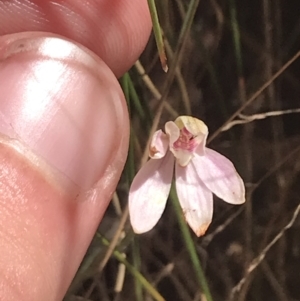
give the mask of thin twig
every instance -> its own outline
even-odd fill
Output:
[[[147,74],[143,66],[140,62],[139,60],[135,63],[135,67],[138,72],[142,78],[143,81],[147,88],[149,89],[153,96],[156,100],[160,100],[162,96],[160,92],[156,87],[153,82]],[[168,102],[164,102],[164,106],[168,113],[175,118],[179,115],[178,113]]]
[[[223,127],[234,120],[240,113],[256,99],[270,84],[275,80],[293,63],[300,57],[300,51],[299,51],[278,71],[265,83],[247,100],[247,102],[242,105],[219,129],[212,134],[208,140],[208,144],[209,143],[217,137],[222,131]]]
[[[98,267],[98,272],[101,273],[110,258],[116,247],[122,234],[124,226],[127,220],[128,216],[128,205],[127,205],[124,210],[117,229],[113,237],[103,258]],[[87,299],[89,298],[93,291],[96,286],[96,282],[95,279],[87,291],[84,297]]]
[[[255,114],[249,116],[241,114],[240,114],[237,116],[242,119],[237,120],[233,120],[233,121],[229,123],[221,129],[222,133],[223,131],[227,131],[236,125],[249,123],[256,120],[260,120],[265,119],[269,117],[281,116],[282,115],[297,113],[300,113],[300,108],[296,108],[298,109],[291,109],[275,111],[267,112],[263,113]]]
[[[245,207],[242,207],[234,213],[223,223],[219,226],[211,233],[205,236],[202,240],[201,246],[204,248],[206,248],[215,237],[217,235],[223,231],[224,231],[227,226],[238,216],[243,212],[244,208]]]
[[[246,281],[248,277],[261,263],[264,259],[269,250],[273,247],[275,243],[279,240],[288,229],[291,228],[295,221],[300,211],[300,206],[299,204],[296,208],[290,221],[273,239],[262,251],[259,256],[253,259],[251,263],[247,269],[246,273],[242,279],[239,282],[232,290],[231,295],[231,300],[234,300],[234,295],[240,291]]]

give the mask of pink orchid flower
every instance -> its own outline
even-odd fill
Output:
[[[149,155],[151,159],[142,167],[133,180],[129,193],[129,209],[131,224],[135,233],[143,233],[152,229],[160,218],[165,208],[171,185],[175,162],[175,181],[178,198],[187,222],[197,236],[204,235],[212,220],[213,210],[213,193],[225,201],[232,204],[241,204],[245,202],[245,188],[244,183],[231,162],[227,158],[215,151],[206,147],[206,141],[208,134],[208,128],[201,120],[188,116],[180,116],[174,122],[170,121],[165,124],[165,133],[160,130],[154,133],[150,146]]]

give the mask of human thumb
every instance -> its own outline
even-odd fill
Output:
[[[114,75],[102,61],[87,49],[56,36],[42,33],[24,33],[0,37],[0,210],[0,300],[61,300],[68,287],[103,215],[119,179],[126,158],[128,143],[128,117],[123,94]]]

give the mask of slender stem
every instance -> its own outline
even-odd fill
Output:
[[[172,187],[170,195],[179,223],[182,234],[190,257],[194,268],[201,288],[206,297],[206,301],[213,301],[207,281],[196,251],[190,232],[186,223],[183,217],[182,210],[179,203],[174,187]]]

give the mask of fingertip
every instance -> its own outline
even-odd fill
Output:
[[[35,34],[25,33],[2,37],[0,41],[0,54],[2,58],[0,76],[2,85],[0,91],[4,96],[0,102],[0,113],[4,117],[0,125],[0,131],[11,138],[21,139],[21,141],[81,188],[87,188],[94,184],[104,172],[120,146],[122,139],[128,140],[128,116],[124,96],[117,80],[105,63],[86,49],[56,36],[48,36],[44,33]]]
[[[76,271],[110,200],[118,181],[124,165],[128,148],[129,123],[125,100],[117,80],[113,74],[103,62],[89,51],[59,37],[24,34],[2,37],[0,41],[0,78],[1,86],[0,113],[2,117],[0,124],[1,137],[0,146],[0,236],[6,241],[1,245],[0,272],[0,283],[4,283],[2,277],[6,277],[5,287],[13,287],[13,292],[7,289],[0,290],[0,300],[19,300],[22,293],[22,300],[58,300],[62,298]],[[8,298],[8,291],[13,295],[12,299]]]

